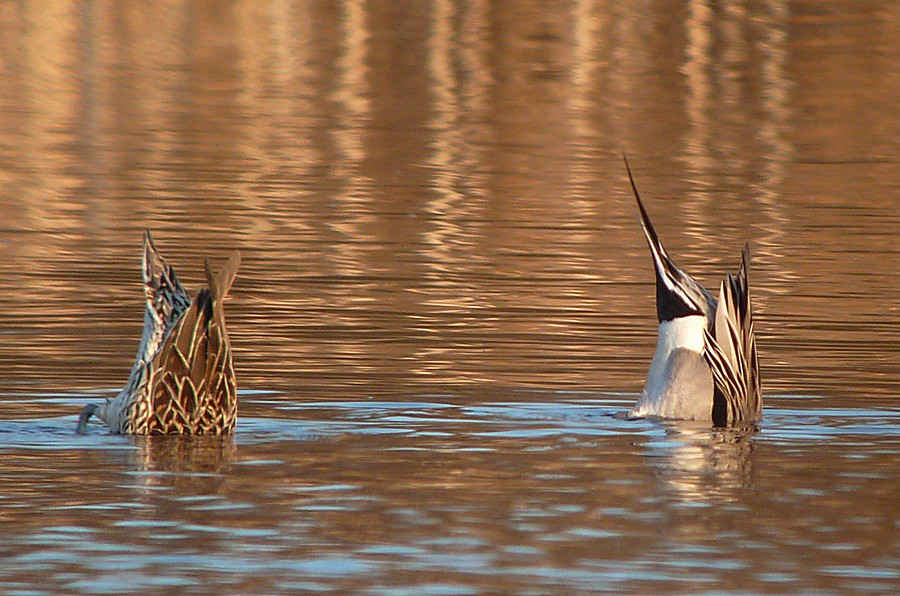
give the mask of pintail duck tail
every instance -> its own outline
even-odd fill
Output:
[[[721,283],[713,328],[704,330],[705,347],[704,355],[712,372],[715,383],[715,392],[713,400],[713,422],[718,426],[730,426],[756,422],[761,419],[762,403],[758,358],[749,293],[749,244],[745,244],[740,268],[736,278],[729,274],[726,280]]]
[[[736,277],[731,275],[721,284],[718,301],[691,276],[675,265],[660,241],[637,189],[627,158],[625,164],[629,179],[640,213],[642,227],[652,255],[656,277],[656,301],[659,332],[657,348],[651,363],[645,388],[631,413],[635,416],[650,416],[675,419],[709,420],[719,427],[751,424],[761,420],[762,399],[760,390],[759,369],[748,284],[749,247],[745,245],[740,269]]]
[[[190,298],[178,279],[172,267],[168,265],[155,245],[150,230],[145,230],[143,237],[142,271],[146,301],[144,329],[135,364],[135,369],[146,363],[158,350],[164,337],[169,333],[177,320],[191,304]]]
[[[128,434],[229,434],[234,431],[237,409],[236,387],[230,344],[225,324],[223,302],[232,284],[240,263],[239,253],[234,251],[219,273],[213,273],[209,263],[205,263],[208,287],[200,290],[193,301],[189,300],[171,267],[167,265],[154,244],[150,232],[145,232],[143,268],[147,304],[142,342],[128,383],[118,396],[101,405],[88,404],[79,417],[77,432],[83,433],[92,414],[104,421],[113,432]]]
[[[642,227],[653,257],[656,279],[657,313],[659,323],[681,317],[696,314],[708,316],[715,310],[715,300],[696,280],[676,266],[667,253],[654,228],[636,186],[627,158],[625,158],[625,164],[631,186],[640,211]]]

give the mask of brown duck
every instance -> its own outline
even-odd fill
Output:
[[[207,261],[205,265],[207,286],[191,301],[169,265],[164,261],[147,230],[144,235],[143,270],[146,297],[145,322],[141,343],[128,382],[118,395],[102,404],[87,404],[79,417],[77,432],[83,434],[92,414],[103,421],[113,433],[144,435],[173,434],[230,434],[234,432],[237,409],[236,385],[230,345],[224,318],[223,301],[231,286],[240,263],[240,254],[235,250],[220,271],[214,275]]]

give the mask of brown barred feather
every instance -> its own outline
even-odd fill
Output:
[[[167,266],[153,244],[148,232],[145,238],[145,281],[148,288],[148,310],[152,301],[166,305],[145,318],[145,337],[161,334],[158,326],[166,325],[165,316],[179,309],[178,317],[163,330],[161,345],[152,353],[140,353],[128,384],[117,397],[99,406],[91,404],[82,412],[77,431],[83,434],[88,420],[92,414],[105,421],[112,431],[125,434],[230,434],[234,432],[237,410],[236,385],[231,351],[224,318],[223,301],[232,284],[240,263],[239,253],[235,250],[218,274],[214,275],[207,261],[206,272],[208,287],[201,290],[187,308],[177,306],[183,301],[179,293],[168,297],[164,289],[175,286],[183,293],[171,268]]]

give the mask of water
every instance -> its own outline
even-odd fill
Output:
[[[619,592],[898,592],[897,508],[900,407],[897,262],[896,17],[892,2],[774,2],[655,4],[589,2],[501,5],[483,2],[203,4],[0,3],[0,457],[0,589],[3,593],[161,591],[260,593],[321,590],[427,593],[614,591]],[[202,260],[242,250],[242,266],[226,306],[240,390],[239,431],[231,439],[135,438],[73,432],[82,405],[113,395],[126,379],[141,331],[140,234],[147,227],[191,291],[202,281]],[[655,344],[652,268],[621,163],[626,152],[658,231],[678,263],[712,288],[737,265],[744,240],[753,246],[752,285],[766,402],[759,433],[616,418],[637,399]]]

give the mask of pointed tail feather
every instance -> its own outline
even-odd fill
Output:
[[[144,283],[148,285],[152,285],[158,288],[160,279],[166,272],[166,264],[155,244],[152,238],[151,231],[148,229],[144,231],[142,263],[142,270]]]
[[[761,419],[762,407],[758,360],[749,294],[749,246],[745,245],[742,257],[742,263],[737,277],[730,276],[721,284],[713,332],[706,330],[704,355],[711,369],[716,386],[717,398],[724,400],[720,422],[730,425],[756,422]]]
[[[715,301],[703,287],[689,275],[676,266],[667,253],[655,230],[637,189],[627,157],[623,155],[627,172],[633,193],[639,208],[642,227],[653,257],[657,283],[657,314],[660,322],[691,314],[702,314],[710,317],[715,309]]]
[[[205,260],[205,269],[208,286],[214,302],[219,302],[226,296],[232,284],[240,265],[240,251],[234,250],[227,261],[217,275],[212,272],[209,262]]]
[[[637,189],[627,157],[623,156],[631,187],[639,208],[641,219],[642,228],[647,239],[651,250],[657,271],[665,271],[665,261],[671,262],[655,230]]]
[[[190,302],[186,292],[177,277],[172,267],[168,265],[153,240],[150,230],[144,230],[144,236],[142,262],[142,273],[148,300],[148,305],[159,293],[174,295],[179,301],[189,304]]]
[[[190,304],[191,300],[176,276],[172,267],[168,265],[155,245],[150,231],[145,229],[144,236],[142,262],[142,271],[146,301],[145,322],[141,341],[132,375],[136,372],[137,367],[146,362],[156,353],[163,338]]]

